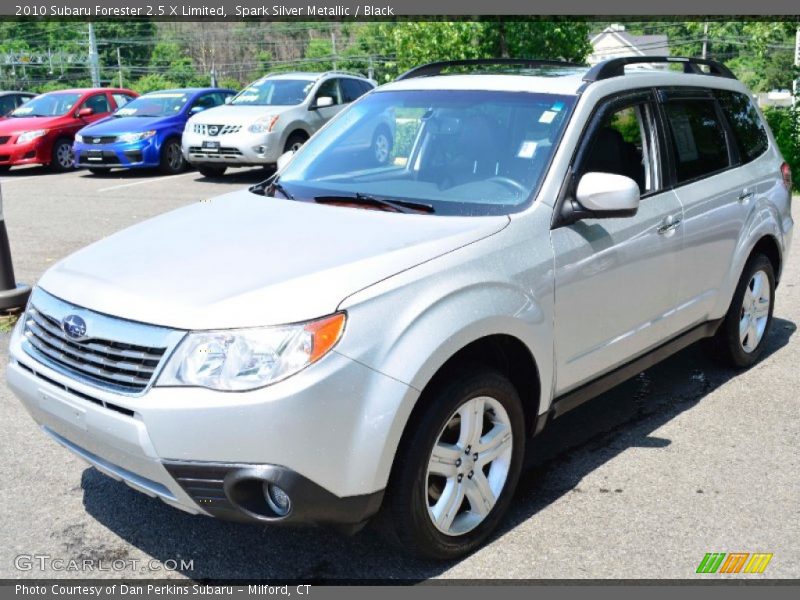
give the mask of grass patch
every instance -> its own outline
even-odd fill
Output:
[[[20,316],[19,314],[12,314],[10,315],[0,315],[0,333],[10,333],[13,329]]]

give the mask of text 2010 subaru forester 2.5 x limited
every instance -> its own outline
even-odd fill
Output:
[[[456,62],[422,66],[360,99],[320,131],[266,183],[157,217],[98,242],[61,261],[43,275],[12,338],[8,382],[47,434],[110,476],[189,512],[261,522],[330,522],[353,530],[381,510],[393,536],[413,553],[440,558],[462,555],[482,543],[503,518],[518,479],[526,440],[564,412],[696,340],[710,338],[718,355],[739,368],[754,364],[764,349],[781,268],[791,239],[790,173],[748,92],[724,66],[707,61],[645,57],[650,62],[674,62],[684,71],[624,70],[634,59],[612,59],[590,69],[540,61]],[[381,161],[359,141],[388,119],[396,121],[391,160]]]

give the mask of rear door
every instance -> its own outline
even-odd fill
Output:
[[[681,275],[677,255],[682,247],[682,207],[675,193],[665,185],[663,162],[664,139],[658,121],[657,106],[653,91],[647,90],[609,99],[600,105],[585,132],[572,165],[573,187],[586,172],[603,172],[628,176],[639,184],[641,195],[640,205],[636,216],[583,220],[553,229],[550,234],[555,254],[555,314],[556,395],[563,394],[627,362],[660,344],[675,333],[673,318]]]
[[[755,132],[747,147],[740,150],[724,113],[728,112],[732,119],[748,118],[749,98],[723,93],[728,107],[724,110],[712,91],[686,88],[660,90],[659,95],[669,140],[673,186],[684,208],[684,243],[680,253],[681,281],[678,293],[678,311],[676,315],[679,327],[687,327],[708,320],[710,312],[720,299],[720,291],[729,271],[736,245],[748,215],[754,206],[758,183],[752,179],[750,169],[739,167],[743,162],[753,160],[742,152],[751,156],[763,153],[767,146],[766,132]]]

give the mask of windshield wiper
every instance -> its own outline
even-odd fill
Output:
[[[399,200],[389,199],[361,193],[357,193],[352,196],[320,196],[314,198],[315,202],[320,203],[349,203],[373,206],[384,208],[388,208],[394,211],[409,214],[422,212],[430,214],[435,212],[433,206],[427,204],[404,200]]]
[[[266,196],[268,190],[271,191],[273,197],[276,190],[282,194],[287,199],[294,200],[294,197],[279,183],[277,179],[272,180],[268,179],[264,181],[254,185],[249,188],[249,192],[261,195]]]

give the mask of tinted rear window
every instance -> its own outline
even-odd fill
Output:
[[[712,99],[685,99],[666,102],[665,108],[672,138],[677,178],[679,183],[685,182],[718,172],[728,167],[730,163],[724,129],[718,118],[715,103]]]
[[[750,162],[765,152],[768,146],[768,139],[767,134],[759,115],[751,100],[744,94],[719,90],[718,97],[724,113],[732,128],[741,158],[743,163]]]

